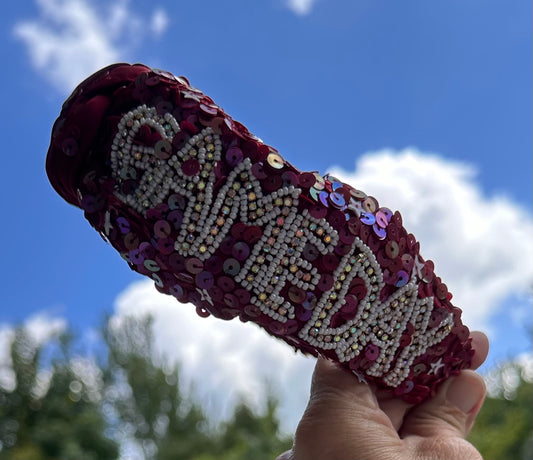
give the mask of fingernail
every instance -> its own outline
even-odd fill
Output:
[[[470,413],[481,401],[484,396],[484,386],[481,379],[471,375],[467,375],[463,374],[453,379],[446,393],[446,399],[452,404],[466,414]]]

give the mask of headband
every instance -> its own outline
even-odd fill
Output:
[[[89,223],[118,251],[132,269],[151,278],[160,292],[174,296],[178,301],[195,305],[198,314],[228,320],[238,316],[243,321],[252,321],[299,351],[336,361],[365,381],[387,390],[410,403],[419,403],[434,393],[440,382],[470,365],[473,352],[468,328],[461,323],[461,310],[453,305],[446,285],[434,274],[432,261],[422,259],[416,238],[404,229],[400,213],[381,205],[377,199],[333,177],[312,172],[301,172],[222,110],[213,100],[189,84],[187,79],[141,65],[116,64],[99,71],[79,85],[65,103],[53,129],[46,165],[51,184],[66,201],[83,209]]]

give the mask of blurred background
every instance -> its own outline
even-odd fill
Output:
[[[300,169],[331,173],[379,199],[381,204],[402,211],[405,227],[420,239],[422,256],[435,261],[436,272],[445,280],[470,329],[483,330],[491,339],[491,351],[480,371],[486,378],[490,395],[471,439],[487,459],[530,459],[532,454],[533,357],[531,353],[533,257],[531,197],[531,106],[531,2],[495,0],[406,1],[334,0],[216,0],[142,2],[138,0],[24,0],[5,6],[1,18],[2,97],[6,119],[0,188],[2,262],[0,276],[0,459],[204,459],[273,458],[291,445],[291,436],[306,405],[314,360],[297,355],[253,325],[197,317],[193,308],[157,293],[149,280],[143,280],[86,224],[81,211],[64,203],[50,186],[43,170],[51,129],[62,103],[79,81],[110,62],[141,62],[185,77]]]

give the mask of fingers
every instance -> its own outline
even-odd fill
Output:
[[[481,366],[487,357],[489,349],[489,342],[487,337],[484,333],[477,331],[471,332],[472,346],[475,351],[475,353],[472,359],[471,368],[475,370]]]
[[[296,433],[293,449],[280,455],[277,460],[349,459],[354,458],[390,458],[399,452],[411,451],[411,458],[460,458],[464,460],[480,460],[480,455],[465,439],[473,424],[485,397],[485,385],[480,376],[471,370],[465,370],[460,375],[445,382],[435,397],[418,406],[413,407],[389,394],[376,393],[372,387],[358,381],[356,377],[329,361],[318,359],[312,379],[310,400]],[[471,337],[474,354],[470,368],[476,369],[486,360],[489,347],[487,336],[480,332],[472,332]],[[354,444],[358,446],[356,456],[353,449]]]
[[[481,376],[470,370],[465,370],[458,376],[450,379],[444,383],[435,397],[412,409],[405,418],[400,434],[403,439],[416,444],[422,442],[424,437],[426,442],[435,438],[453,440],[464,439],[468,434],[481,407],[486,393],[485,385]]]
[[[402,425],[406,413],[414,406],[407,403],[395,396],[389,392],[379,393],[378,391],[377,396],[380,409],[388,416],[395,430],[398,431]]]
[[[330,460],[339,459],[348,460],[355,457],[354,446],[358,446],[357,458],[370,457],[380,452],[382,458],[389,458],[391,453],[399,449],[401,442],[396,431],[387,415],[381,410],[372,388],[366,384],[360,383],[355,376],[334,364],[319,358],[312,379],[310,400],[303,417],[296,431],[294,448],[291,454],[286,453],[281,459],[308,460],[328,458]]]
[[[276,459],[277,460],[294,460],[293,452],[294,451],[290,450],[279,455]]]

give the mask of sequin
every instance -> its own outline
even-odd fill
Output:
[[[350,189],[350,193],[352,197],[353,197],[357,200],[362,200],[366,198],[367,196],[365,193],[359,190],[354,189]]]
[[[242,151],[239,147],[235,146],[234,147],[230,147],[227,151],[225,157],[228,164],[233,167],[240,163],[243,159],[243,153]]]
[[[185,267],[188,272],[193,274],[197,274],[203,271],[204,265],[202,261],[197,258],[189,258],[191,259],[187,259],[185,263]]]
[[[317,285],[317,288],[324,292],[325,291],[330,290],[334,283],[334,278],[330,275],[326,273],[323,273]]]
[[[346,222],[346,217],[344,213],[339,210],[335,210],[329,215],[329,219],[328,219],[331,226],[338,231],[345,226]]]
[[[315,182],[313,185],[314,188],[320,191],[323,190],[324,190],[326,184],[325,180],[321,175],[317,173],[313,173],[313,174],[315,178]]]
[[[194,176],[199,172],[200,168],[200,164],[198,160],[192,158],[188,160],[187,160],[181,165],[181,169],[183,173],[187,176]]]
[[[447,286],[443,283],[440,283],[436,290],[436,294],[439,299],[442,300],[446,299],[448,292]]]
[[[320,219],[326,216],[327,212],[327,209],[320,205],[314,205],[309,208],[309,212],[313,218]]]
[[[144,260],[143,265],[144,263],[145,268],[153,272],[158,272],[160,269],[156,261],[147,259],[149,260]]]
[[[434,275],[433,268],[434,270],[433,264],[431,261],[427,261],[424,265],[421,272],[422,280],[425,283],[431,283],[434,277]]]
[[[211,106],[206,105],[208,104],[200,104],[199,108],[205,113],[206,113],[210,115],[217,115],[218,111],[217,107]]]
[[[135,264],[142,264],[144,261],[144,257],[139,250],[140,249],[132,249],[128,253],[130,261]]]
[[[318,201],[319,201],[319,196],[321,192],[317,189],[313,188],[310,188],[309,193],[309,194],[313,200]]]
[[[401,258],[403,266],[403,267],[407,272],[411,272],[414,266],[414,261],[413,257],[409,254],[403,254]]]
[[[123,240],[124,244],[125,247],[129,250],[131,250],[137,248],[139,244],[139,239],[138,237],[135,233],[131,232],[125,235]]]
[[[391,210],[389,208],[385,207],[381,207],[380,209],[379,207],[379,212],[383,214],[388,222],[390,222],[392,218],[393,214]]]
[[[328,254],[321,257],[321,263],[325,270],[329,272],[333,270],[338,266],[339,262],[339,260],[335,255],[331,254]]]
[[[393,259],[395,259],[399,254],[399,247],[397,242],[392,240],[390,240],[386,243],[385,248],[385,252],[388,258]]]
[[[232,276],[236,276],[239,272],[241,268],[240,264],[237,259],[231,258],[230,258],[223,262],[223,269],[224,273],[225,273]]]
[[[298,176],[298,183],[301,187],[305,188],[309,188],[313,186],[316,182],[316,178],[314,174],[309,172],[305,172],[307,173],[303,173]]]
[[[160,239],[157,243],[157,249],[161,254],[166,255],[170,255],[174,250],[174,240],[170,238],[162,238],[164,239]]]
[[[264,189],[268,192],[272,192],[278,190],[281,186],[283,182],[282,178],[279,176],[272,175],[274,176],[269,176],[264,180],[262,184]]]
[[[158,220],[154,225],[154,233],[157,237],[161,238],[165,238],[169,236],[171,231],[171,228],[170,223],[164,220]]]
[[[298,177],[294,172],[290,171],[286,171],[282,174],[283,186],[297,186],[298,184]]]
[[[169,208],[172,210],[180,209],[181,210],[185,209],[186,205],[186,200],[184,196],[179,194],[173,194],[169,196],[168,201]]]
[[[233,257],[239,261],[243,261],[247,259],[250,253],[250,249],[248,245],[243,242],[239,242],[234,245],[232,249],[232,253]]]
[[[173,272],[177,273],[181,272],[185,270],[185,258],[179,254],[174,252],[170,255],[168,259],[168,263],[169,267],[173,270]]]
[[[230,278],[226,276],[222,276],[217,279],[217,286],[225,292],[229,292],[233,291],[235,287],[235,283],[232,278]]]
[[[251,297],[250,293],[247,290],[243,289],[236,289],[235,292],[235,294],[239,300],[240,303],[244,305],[245,304],[246,304],[250,301]]]
[[[122,234],[126,234],[129,233],[131,228],[129,223],[126,218],[122,217],[118,217],[116,220],[117,225],[119,229]]]
[[[347,294],[345,298],[345,302],[341,309],[341,310],[344,314],[348,314],[350,315],[356,312],[359,303],[358,299],[355,295],[351,294]]]
[[[147,259],[151,259],[155,258],[156,254],[156,251],[152,244],[148,242],[143,242],[139,244],[139,250],[143,256]]]
[[[427,366],[423,363],[417,363],[413,368],[413,372],[414,376],[417,376],[426,372],[427,368]]]
[[[328,201],[329,196],[328,192],[324,191],[321,191],[318,196],[320,202],[321,202],[323,206],[328,207],[329,207],[329,199]]]
[[[278,154],[273,152],[267,156],[267,161],[270,166],[275,169],[282,169],[284,166],[284,161],[282,157]]]
[[[296,286],[291,286],[288,291],[288,296],[291,301],[297,304],[301,304],[305,299],[306,301],[306,292]]]
[[[379,210],[381,211],[377,211],[375,215],[376,220],[376,224],[381,228],[386,228],[389,222],[386,215],[383,211]]]
[[[176,209],[168,213],[167,217],[167,221],[171,223],[174,228],[176,230],[180,228],[182,224],[183,220],[183,215],[181,211]]]
[[[167,140],[163,139],[158,141],[155,145],[154,150],[155,150],[155,154],[159,159],[163,160],[167,160],[171,156],[172,152],[172,147],[171,143]]]
[[[155,86],[159,84],[160,82],[160,80],[158,76],[156,75],[151,75],[145,79],[145,84],[148,86]]]
[[[162,288],[164,287],[164,284],[162,280],[156,273],[152,273],[151,276],[151,277],[154,281],[156,286]]]
[[[67,138],[62,142],[61,147],[64,154],[70,157],[72,157],[76,155],[78,151],[78,144],[75,139],[71,138]]]
[[[199,288],[206,289],[210,289],[214,284],[214,278],[213,274],[208,271],[205,271],[205,270],[198,273],[195,278],[196,284]]]
[[[406,285],[409,279],[409,277],[408,273],[403,270],[399,270],[397,274],[398,275],[398,279],[395,285],[397,286],[395,287],[401,287]]]
[[[317,248],[313,245],[309,243],[304,247],[302,254],[304,259],[308,261],[312,261],[316,260],[319,255],[319,252]]]
[[[385,239],[385,238],[387,234],[385,229],[377,225],[377,223],[374,223],[372,227],[374,234],[381,240]]]
[[[169,293],[175,297],[179,300],[182,300],[184,297],[184,291],[182,287],[178,284],[175,284],[169,288]]]
[[[379,354],[379,348],[372,344],[367,346],[365,352],[365,356],[368,360],[373,361],[374,361],[378,358]]]
[[[262,231],[261,230],[258,226],[248,226],[246,230],[244,231],[243,235],[243,239],[247,242],[251,244],[257,243],[256,242],[260,239],[262,235]]]
[[[346,203],[344,197],[340,194],[335,192],[331,192],[333,193],[330,193],[329,197],[332,203],[335,207],[340,208],[344,207]]]
[[[265,171],[263,165],[260,163],[254,163],[251,169],[252,173],[257,179],[261,180],[265,179],[269,176],[268,175]]]
[[[362,212],[360,218],[361,222],[367,225],[373,225],[376,221],[376,219],[374,215],[370,212]]]
[[[232,317],[233,317],[237,316],[240,312],[238,309],[241,305],[239,300],[237,296],[231,293],[225,293],[223,299],[224,303],[231,308],[236,309],[231,316]]]
[[[363,201],[363,208],[369,213],[375,213],[378,208],[378,203],[376,199],[372,197],[367,196]]]
[[[352,245],[355,239],[355,235],[352,232],[348,226],[344,225],[339,230],[339,237],[342,242],[347,245]]]

